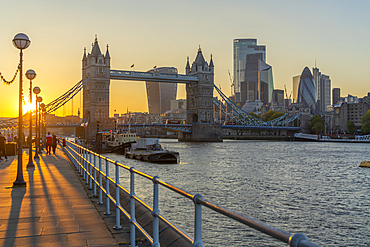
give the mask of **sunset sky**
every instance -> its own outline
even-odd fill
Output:
[[[215,67],[215,85],[221,85],[223,93],[230,96],[230,83],[228,71],[232,72],[233,38],[257,38],[260,45],[266,45],[266,60],[273,68],[275,89],[283,89],[286,84],[289,94],[292,89],[292,77],[300,74],[306,65],[311,69],[316,63],[321,72],[330,76],[333,88],[340,87],[342,96],[349,94],[364,97],[370,90],[370,82],[367,73],[370,66],[370,34],[369,30],[370,18],[370,1],[315,0],[307,1],[298,0],[222,1],[213,0],[195,1],[158,0],[154,1],[95,0],[63,1],[44,0],[22,1],[2,1],[0,20],[0,72],[8,81],[12,78],[19,60],[19,51],[12,45],[12,40],[16,34],[21,32],[27,34],[31,41],[31,46],[24,51],[24,72],[28,69],[35,69],[37,76],[33,83],[41,88],[41,94],[46,104],[65,92],[81,79],[81,62],[84,46],[89,53],[96,34],[103,54],[108,43],[111,59],[111,69],[130,70],[130,65],[135,64],[135,71],[146,71],[155,66],[175,66],[184,75],[187,56],[194,61],[199,44],[208,63],[212,53]],[[110,116],[115,109],[119,113],[125,113],[127,108],[131,111],[148,111],[144,82],[132,82],[111,80]],[[12,86],[0,85],[0,117],[14,117],[18,115],[18,98],[19,82],[18,78]],[[185,86],[180,85],[177,98],[185,98]],[[74,114],[76,114],[81,100],[77,97],[74,101]],[[28,93],[29,81],[24,78],[24,93]],[[71,103],[65,107],[66,114],[71,114]],[[59,110],[57,114],[62,115],[64,110]]]

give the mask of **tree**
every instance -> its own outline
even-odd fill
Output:
[[[370,110],[368,110],[367,113],[365,113],[361,119],[361,125],[362,123],[361,132],[363,134],[369,134],[370,132]]]
[[[309,129],[311,133],[317,134],[321,133],[325,131],[325,126],[324,122],[320,116],[316,115],[310,120],[310,122]]]
[[[253,115],[252,116],[259,119],[260,117],[260,115],[255,113],[256,112],[249,112],[249,115]]]
[[[285,114],[281,112],[276,112],[271,110],[269,111],[264,115],[264,119],[263,120],[267,122],[277,118]]]
[[[353,121],[351,121],[347,123],[346,127],[349,134],[354,134],[356,130],[356,127]]]

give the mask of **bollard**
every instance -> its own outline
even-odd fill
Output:
[[[103,194],[102,188],[103,184],[102,186],[102,173],[101,175],[102,169],[102,164],[100,154],[99,156],[99,200],[98,204],[101,205],[103,204],[102,197],[102,192]]]
[[[115,193],[116,191],[116,226],[112,227],[116,230],[118,230],[122,229],[122,226],[120,224],[120,211],[119,207],[120,205],[119,186],[118,188],[119,182],[119,166],[117,165],[117,161],[115,162],[116,170],[116,188]]]
[[[111,215],[110,208],[110,200],[109,195],[110,197],[109,182],[109,178],[108,180],[109,174],[109,163],[106,157],[106,177],[105,175],[106,181],[106,210],[105,215]]]
[[[93,192],[94,196],[98,195],[97,194],[97,190],[96,183],[97,182],[96,177],[96,156],[94,153],[94,160],[93,164],[94,168],[94,177]]]
[[[135,197],[134,182],[134,175],[135,173],[133,171],[134,167],[131,167],[130,170],[130,218],[131,216],[130,223],[130,238],[131,246],[135,246],[135,232],[136,226],[135,228],[134,222],[136,221],[135,216],[135,200],[134,195]]]
[[[198,198],[202,198],[204,197],[200,194],[196,194],[193,199],[193,201],[195,205],[195,218],[194,241],[192,246],[195,247],[204,247],[204,245],[202,241],[202,208],[201,204],[198,204],[197,201]]]
[[[157,214],[159,214],[159,187],[157,182],[155,181],[160,178],[158,176],[154,176],[152,182],[153,180],[154,185],[153,196],[153,209],[152,213],[153,219],[153,242],[152,247],[158,247],[160,246],[159,239],[159,218]]]

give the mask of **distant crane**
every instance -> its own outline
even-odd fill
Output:
[[[231,84],[231,95],[233,95],[234,80],[234,79],[231,75],[229,69],[228,72]]]

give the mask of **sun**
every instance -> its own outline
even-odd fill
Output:
[[[26,113],[31,111],[35,111],[36,108],[35,103],[25,102],[25,104],[23,106],[22,111],[23,109],[23,114],[27,114]]]

